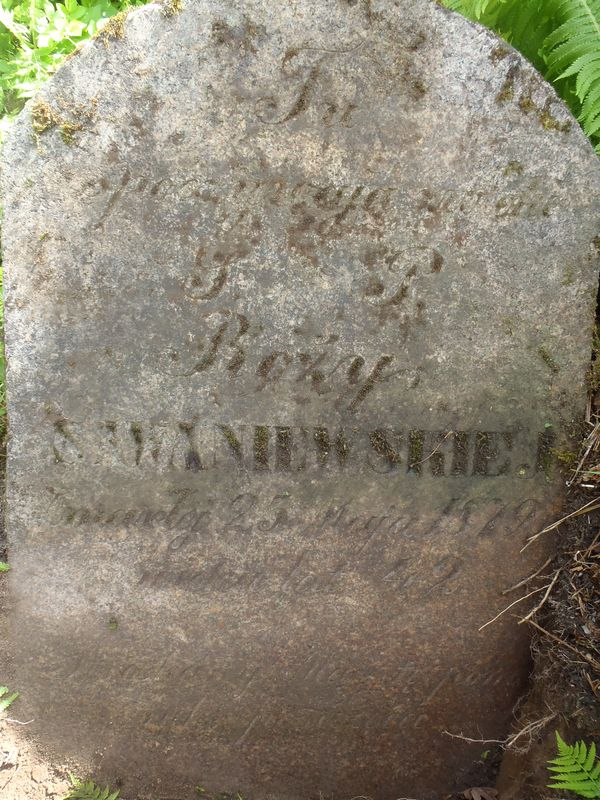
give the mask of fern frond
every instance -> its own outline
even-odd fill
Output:
[[[495,19],[491,20],[493,28],[536,66],[540,71],[545,71],[546,66],[543,56],[545,39],[554,29],[552,15],[548,12],[548,0],[507,0],[506,2],[498,4]]]
[[[490,6],[505,2],[505,0],[444,0],[443,4],[447,7],[458,12],[471,19],[478,20],[484,15]]]
[[[571,746],[564,742],[557,731],[556,733],[558,757],[549,761],[548,769],[552,774],[551,779],[556,782],[549,784],[549,788],[572,791],[585,798],[600,798],[600,760],[596,761],[596,746],[593,742],[588,748],[582,740]]]
[[[548,78],[560,81],[570,78],[575,78],[575,93],[580,105],[578,117],[587,135],[594,140],[600,132],[600,0],[548,0],[556,21],[556,28],[547,38],[545,44]]]
[[[465,8],[465,0],[441,0],[441,4],[450,9],[458,12],[463,14],[463,15],[467,16]]]
[[[92,781],[82,782],[75,779],[73,788],[63,800],[118,800],[119,794],[119,790],[113,792],[107,787],[103,788],[98,786]]]

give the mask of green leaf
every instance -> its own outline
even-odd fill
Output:
[[[113,792],[109,787],[102,788],[98,786],[92,781],[83,782],[70,775],[73,788],[63,800],[118,800],[120,794],[119,790]]]
[[[600,760],[596,762],[596,746],[593,742],[589,747],[582,741],[577,742],[573,745],[569,745],[563,741],[558,732],[556,732],[557,747],[559,756],[549,762],[548,770],[552,773],[556,773],[551,776],[553,783],[549,784],[549,788],[572,791],[586,798],[600,798]]]
[[[0,713],[1,713],[8,709],[12,704],[19,696],[19,692],[15,692],[6,696],[9,691],[8,687],[2,686],[4,687],[0,687],[0,697],[2,698],[0,701]]]
[[[547,0],[548,7],[552,10],[555,20],[555,30],[546,38],[545,45],[548,76],[559,82],[575,77],[575,93],[580,108],[573,108],[588,137],[594,139],[600,131],[600,126],[597,121],[600,114],[600,0]]]
[[[28,30],[26,26],[15,21],[14,14],[12,11],[7,9],[0,5],[0,24],[2,25],[19,40],[23,40],[27,36]]]

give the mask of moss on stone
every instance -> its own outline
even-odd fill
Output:
[[[163,0],[161,7],[161,13],[166,17],[171,17],[179,13],[183,10],[184,6],[183,0]]]
[[[511,174],[522,175],[524,171],[524,168],[521,162],[510,160],[504,170],[504,176],[510,176]]]
[[[519,99],[519,107],[523,113],[528,114],[537,110],[535,103],[530,95],[522,95]]]
[[[510,49],[502,45],[499,45],[492,50],[489,56],[489,60],[494,64],[498,63],[510,54]]]
[[[54,128],[58,128],[64,143],[69,145],[73,143],[75,133],[83,129],[83,125],[79,122],[64,116],[52,107],[47,101],[40,99],[34,103],[31,112],[31,122],[34,133],[38,137],[42,134]],[[92,111],[87,111],[81,107],[69,109],[71,117],[83,117],[89,120],[95,112],[95,107]],[[63,102],[63,106],[67,110],[67,105]]]
[[[501,323],[502,329],[505,335],[512,336],[514,335],[515,321],[512,317],[503,317]]]
[[[561,122],[554,117],[549,108],[548,100],[543,108],[538,107],[533,100],[530,94],[522,94],[519,100],[519,106],[522,112],[526,114],[533,113],[536,115],[542,127],[546,130],[553,130],[563,132],[568,132],[571,128],[571,122],[567,121]]]
[[[560,122],[547,110],[540,112],[539,119],[542,126],[545,130],[554,130],[562,132],[568,132],[571,128],[571,121]]]
[[[559,373],[559,368],[556,362],[553,357],[545,347],[543,346],[538,348],[538,353],[540,357],[553,374]]]
[[[569,286],[573,284],[575,279],[574,278],[574,270],[572,266],[568,266],[565,270],[565,276],[561,283],[561,285],[565,286]]]
[[[40,99],[36,101],[31,110],[31,122],[34,132],[39,135],[60,124],[62,120],[60,116],[52,108],[46,101]]]
[[[568,466],[572,467],[577,463],[578,457],[578,453],[570,451],[563,451],[556,449],[551,449],[550,452],[558,461]]]
[[[514,81],[512,76],[508,76],[505,81],[502,88],[496,97],[496,103],[503,104],[511,101],[514,97]]]
[[[64,143],[69,145],[73,143],[74,139],[74,134],[78,131],[82,130],[83,126],[79,123],[70,122],[65,120],[61,123],[60,128],[61,137]]]
[[[96,34],[95,38],[99,39],[107,47],[110,40],[123,39],[125,34],[125,21],[128,15],[128,10],[124,10],[110,18],[106,24]]]

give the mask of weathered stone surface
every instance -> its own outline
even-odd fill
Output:
[[[424,0],[189,0],[181,14],[152,6],[136,12],[69,62],[21,117],[5,149],[4,184],[10,434],[8,505],[16,643],[24,702],[44,743],[93,762],[96,773],[125,779],[125,796],[152,789],[154,797],[174,797],[200,783],[214,791],[240,789],[253,797],[305,798],[315,794],[434,797],[459,782],[474,752],[441,731],[501,738],[527,671],[527,642],[509,619],[477,631],[508,602],[499,592],[539,566],[542,550],[518,551],[559,504],[561,480],[547,451],[582,416],[597,277],[599,165],[574,120],[533,69],[492,35]]]

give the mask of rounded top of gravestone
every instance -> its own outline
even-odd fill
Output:
[[[261,167],[261,154],[273,169],[301,168],[307,177],[351,182],[368,147],[368,165],[360,165],[362,177],[386,182],[401,168],[424,181],[423,160],[432,162],[428,169],[451,173],[479,166],[471,161],[477,146],[492,171],[494,150],[500,155],[507,136],[534,136],[538,143],[534,160],[558,165],[568,159],[565,145],[577,141],[591,160],[590,149],[573,119],[553,90],[523,57],[492,33],[429,0],[298,0],[289,3],[282,0],[170,0],[114,16],[96,37],[76,51],[25,112],[7,150],[32,143],[32,131],[46,154],[68,159],[54,144],[72,145],[75,151],[94,141],[98,158],[107,149],[117,162],[119,151],[161,147],[165,166],[202,144],[203,154],[226,169]]]

